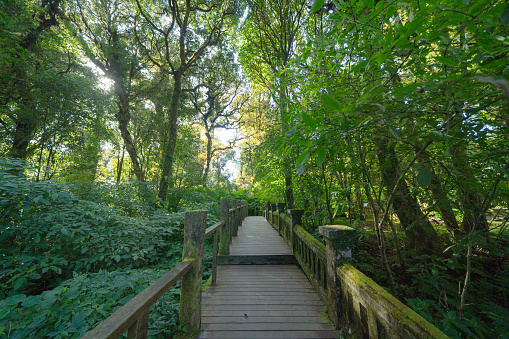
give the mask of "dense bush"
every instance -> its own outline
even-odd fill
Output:
[[[0,337],[19,338],[35,337],[64,338],[80,338],[86,332],[102,321],[166,272],[162,270],[127,270],[123,272],[117,271],[111,272],[103,271],[87,274],[74,274],[73,278],[63,282],[55,288],[39,295],[29,296],[18,294],[0,301]],[[151,309],[149,321],[149,337],[168,338],[177,328],[177,324],[179,305],[179,290],[178,285],[162,296]]]
[[[79,200],[71,191],[73,187],[60,183],[48,181],[35,182],[22,175],[15,163],[3,160],[0,171],[0,239],[2,243],[0,250],[0,286],[2,291],[0,297],[5,297],[23,292],[33,294],[49,288],[55,287],[57,283],[72,277],[73,272],[96,272],[104,268],[119,269],[145,267],[173,255],[174,249],[182,236],[183,213],[170,214],[163,210],[156,210],[148,217],[134,217],[126,216],[118,209],[89,201]]]

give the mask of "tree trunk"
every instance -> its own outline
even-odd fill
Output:
[[[164,145],[161,176],[159,184],[158,198],[160,198],[164,203],[167,193],[169,187],[173,187],[173,173],[174,155],[177,139],[177,128],[178,106],[182,90],[182,73],[177,71],[174,75],[174,84],[169,111],[169,127],[166,146]]]
[[[117,104],[118,110],[116,117],[119,125],[119,129],[126,149],[131,159],[134,173],[138,181],[145,181],[144,175],[139,163],[137,152],[131,135],[128,129],[130,119],[129,92],[126,86],[124,77],[125,73],[121,54],[122,48],[120,45],[118,33],[114,30],[111,34],[111,50],[109,70],[108,72],[115,83],[115,93],[118,100]]]
[[[285,191],[286,205],[288,209],[294,209],[294,200],[292,182],[292,170],[289,159],[283,159],[284,163],[283,167],[285,176]],[[286,78],[284,72],[280,78],[281,83],[280,84],[279,92],[281,121],[282,130],[283,136],[287,131],[286,117],[287,109],[287,102],[286,89],[284,84]]]
[[[123,145],[122,151],[122,155],[120,160],[117,160],[117,173],[116,182],[119,183],[121,179],[122,168],[123,166],[124,157],[125,149],[125,145]]]
[[[28,148],[34,132],[36,127],[35,119],[30,119],[32,118],[28,117],[27,118],[16,121],[15,128],[13,135],[12,148],[11,148],[9,156],[15,158],[26,159],[28,156]]]
[[[464,146],[458,144],[454,145],[450,145],[451,160],[455,168],[459,173],[458,177],[459,197],[460,205],[464,214],[460,227],[463,233],[469,233],[474,226],[476,230],[488,231],[489,227],[487,221],[486,216],[483,210],[483,197],[478,193],[481,189],[481,186],[476,179],[467,157],[466,150]]]
[[[129,105],[127,94],[120,96],[118,105],[119,109],[116,116],[119,124],[119,129],[121,133],[122,138],[124,142],[125,148],[129,155],[132,163],[134,173],[138,181],[145,181],[144,175],[139,163],[136,149],[131,135],[128,129],[128,125],[130,120]]]
[[[203,183],[204,187],[207,187],[208,173],[209,175],[212,155],[212,139],[211,135],[209,131],[208,130],[205,134],[207,139],[206,154],[206,165],[204,170],[203,179]]]
[[[402,180],[394,192],[393,205],[394,209],[405,231],[406,236],[410,239],[413,247],[419,253],[429,250],[436,249],[439,245],[439,239],[434,228],[421,210],[418,202],[416,198],[412,196],[405,180]],[[401,175],[401,171],[394,147],[389,144],[389,140],[386,136],[375,135],[373,139],[382,176],[383,182],[389,192],[393,191],[398,180]]]
[[[453,234],[457,234],[459,230],[459,227],[454,213],[447,195],[442,186],[440,179],[436,174],[434,169],[429,160],[428,155],[424,152],[420,152],[420,147],[416,146],[416,151],[419,155],[418,156],[418,160],[421,164],[425,165],[427,169],[431,175],[431,179],[430,188],[437,207],[448,230]]]

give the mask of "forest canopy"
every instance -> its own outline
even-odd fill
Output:
[[[0,336],[24,337],[29,335],[55,337],[80,336],[179,260],[184,211],[194,208],[209,209],[209,223],[216,222],[220,197],[241,197],[255,205],[285,201],[287,208],[304,209],[304,227],[317,238],[319,225],[345,224],[361,230],[355,265],[451,337],[503,338],[509,331],[508,293],[509,149],[509,5],[503,0],[443,0],[413,1],[385,0],[0,0]],[[151,318],[151,336],[169,336],[179,331],[174,302],[179,291],[171,290],[166,310],[162,305]],[[109,289],[86,296],[99,280],[120,286],[115,294]],[[160,322],[172,324],[165,330],[157,329]],[[70,304],[86,305],[74,313]]]

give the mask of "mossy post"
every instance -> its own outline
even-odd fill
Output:
[[[239,218],[237,206],[237,200],[235,199],[231,199],[231,207],[234,209],[232,227],[232,236],[237,236],[238,229],[237,224],[238,226],[238,218]]]
[[[229,223],[229,199],[223,198],[220,202],[220,219],[226,223],[221,227],[220,232],[219,255],[228,255],[229,251],[230,239],[231,239]]]
[[[290,215],[291,219],[290,230],[289,229],[290,238],[290,242],[292,251],[293,253],[295,248],[294,239],[294,228],[297,224],[298,225],[302,226],[302,217],[304,213],[304,210],[300,209],[289,209],[288,211]]]
[[[181,326],[186,328],[189,333],[194,334],[200,330],[201,320],[202,279],[203,273],[203,259],[207,211],[200,210],[198,211],[189,211],[185,213],[184,236],[183,256],[182,257],[183,261],[192,259],[196,259],[193,267],[182,277],[182,281],[180,303],[180,312],[179,317]]]
[[[286,203],[277,203],[277,215],[278,231],[280,235],[284,234],[282,230],[282,225],[281,227],[282,222],[280,214],[283,213],[286,205]]]
[[[275,219],[274,221],[275,215],[274,217],[275,212],[277,209],[277,205],[276,203],[272,203],[271,206],[271,223],[275,228]]]
[[[327,307],[330,319],[338,329],[341,315],[341,295],[342,297],[340,281],[336,274],[336,268],[346,263],[352,263],[352,253],[351,249],[356,236],[356,230],[346,226],[328,225],[326,226],[320,226],[319,229],[320,234],[324,237],[326,244],[327,273],[328,299]]]

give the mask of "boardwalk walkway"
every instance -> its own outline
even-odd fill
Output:
[[[202,315],[202,330],[198,338],[337,338],[337,334],[330,323],[324,318],[325,305],[301,270],[295,265],[220,265],[218,269],[216,286],[211,287],[203,294]],[[230,256],[255,256],[265,257],[291,255],[291,251],[285,242],[263,217],[246,217],[230,247]]]

